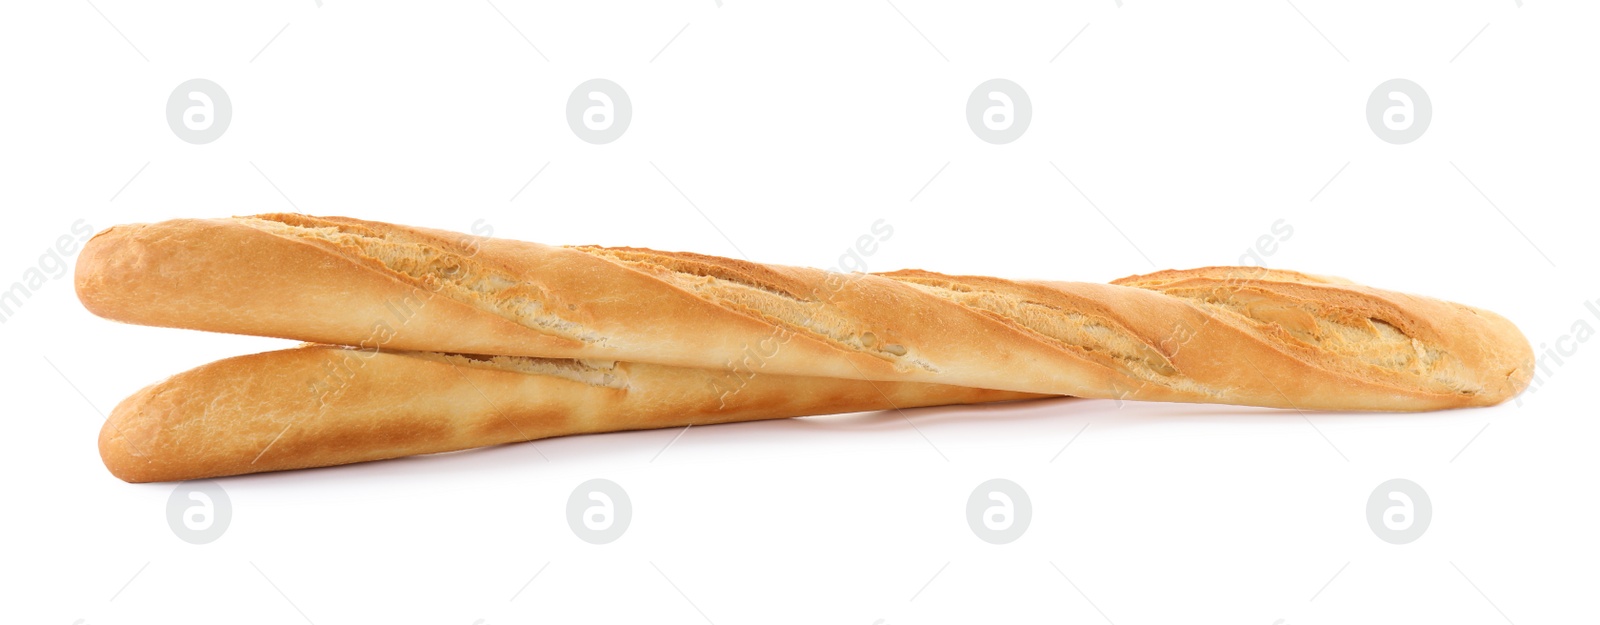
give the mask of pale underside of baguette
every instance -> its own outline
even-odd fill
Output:
[[[135,393],[116,407],[101,430],[100,451],[107,468],[118,478],[132,482],[170,481],[336,465],[536,440],[574,434],[658,428],[937,405],[994,402],[1044,397],[1039,395],[938,385],[765,375],[754,378],[736,395],[719,396],[706,381],[716,372],[635,363],[363,350],[326,346],[303,347],[226,359],[178,374]]]
[[[918,271],[845,275],[700,255],[629,248],[558,247],[504,240],[478,241],[452,233],[342,218],[266,215],[228,220],[184,220],[140,227],[232,242],[266,258],[256,261],[172,244],[170,236],[128,230],[86,250],[79,266],[79,295],[96,314],[133,322],[368,346],[379,333],[386,348],[642,362],[730,371],[923,382],[1089,397],[1242,404],[1324,410],[1421,410],[1499,403],[1524,388],[1531,371],[1531,350],[1512,324],[1483,310],[1291,272],[1271,271],[1239,277],[1240,268],[1212,268],[1137,276],[1111,285],[1059,282],[1021,282]],[[369,319],[384,317],[385,303],[405,296],[423,300],[422,311],[379,331]],[[155,314],[143,299],[153,293],[182,304]],[[143,264],[117,260],[113,248],[135,248]]]

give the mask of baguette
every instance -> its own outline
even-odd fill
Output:
[[[119,404],[103,426],[98,443],[103,462],[113,475],[128,482],[173,481],[344,464],[481,447],[583,433],[673,427],[859,411],[1029,399],[1040,395],[939,385],[765,375],[752,379],[743,392],[724,401],[705,384],[716,372],[657,365],[497,356],[490,357],[307,346],[232,358],[194,368],[140,390]]]
[[[850,275],[692,254],[631,248],[559,247],[335,217],[274,214],[113,227],[90,240],[80,257],[75,280],[80,299],[94,314],[126,322],[390,349],[625,361],[725,371],[707,382],[722,398],[739,393],[753,373],[929,383],[1081,397],[1233,404],[1319,410],[1424,410],[1497,404],[1526,388],[1532,374],[1532,349],[1513,323],[1485,310],[1293,272],[1230,267],[1164,272],[1099,284],[951,276],[919,270]]]

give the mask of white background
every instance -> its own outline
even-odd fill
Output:
[[[1487,307],[1516,321],[1537,347],[1599,321],[1583,304],[1597,299],[1597,5],[1577,2],[1183,2],[971,3],[889,2],[383,3],[94,2],[7,3],[0,11],[0,205],[0,289],[18,280],[78,218],[99,230],[117,223],[293,210],[463,230],[482,220],[496,235],[551,243],[632,245],[828,267],[880,218],[895,232],[867,262],[871,270],[917,267],[952,272],[1099,282],[1159,268],[1232,264],[1280,219],[1294,230],[1264,262]],[[103,412],[147,383],[218,358],[291,345],[285,341],[116,325],[80,308],[68,272],[44,286],[0,327],[5,435],[0,621],[42,623],[506,623],[561,622],[909,624],[943,622],[1532,623],[1593,621],[1597,567],[1593,387],[1600,346],[1581,343],[1520,405],[1419,415],[1311,414],[1239,408],[1059,400],[998,408],[942,408],[883,413],[689,429],[592,436],[351,467],[219,480],[232,499],[233,523],[218,542],[196,546],[177,539],[164,519],[173,484],[125,485],[104,471],[95,446]],[[577,540],[563,518],[571,489],[596,476],[618,481],[633,499],[634,521],[620,541],[599,547]],[[1033,523],[1021,540],[1000,547],[977,540],[963,518],[968,494],[989,477],[1013,479],[1031,494]],[[964,119],[967,95],[988,78],[1014,79],[1031,95],[1034,120],[1019,141],[1001,146],[978,141]],[[215,80],[232,97],[232,126],[211,145],[180,142],[163,119],[168,94],[191,77]],[[631,127],[611,145],[580,142],[563,119],[574,86],[599,76],[623,85],[635,107]],[[1379,82],[1413,79],[1432,96],[1433,123],[1416,143],[1389,145],[1366,126],[1365,101]],[[1416,543],[1389,545],[1366,526],[1366,498],[1380,482],[1413,479],[1432,496],[1433,523]]]

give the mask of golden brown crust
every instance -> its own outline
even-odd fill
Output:
[[[752,378],[736,393],[726,393],[716,385],[718,372],[655,365],[509,357],[479,357],[359,350],[327,346],[307,346],[222,360],[193,369],[140,390],[116,406],[100,433],[101,459],[115,476],[129,482],[170,481],[334,465],[503,444],[581,433],[657,428],[884,409],[1029,399],[1038,395],[938,385],[765,375]]]
[[[1137,287],[1188,300],[1249,333],[1254,339],[1272,344],[1319,369],[1402,391],[1421,391],[1445,405],[1453,395],[1464,405],[1487,405],[1506,400],[1525,389],[1531,379],[1534,360],[1530,344],[1512,322],[1492,312],[1441,300],[1367,287],[1342,279],[1247,267],[1210,267],[1185,271],[1167,271],[1115,280],[1113,284]]]
[[[90,241],[78,263],[78,294],[94,313],[122,321],[394,349],[614,360],[722,370],[735,381],[750,373],[922,382],[1088,397],[1239,404],[1325,410],[1423,410],[1499,403],[1527,386],[1532,360],[1528,344],[1510,323],[1485,311],[1288,271],[1221,268],[1162,272],[1122,279],[1112,285],[949,276],[923,271],[840,275],[819,270],[636,248],[558,247],[499,239],[475,241],[453,233],[343,218],[266,215],[250,218],[187,220],[114,228]],[[400,321],[389,302],[408,297],[426,303]]]
[[[536,351],[555,353],[572,350],[577,342],[538,332],[442,295],[437,281],[411,280],[317,241],[287,238],[230,220],[179,219],[158,224],[117,225],[96,235],[85,247],[78,260],[74,283],[83,306],[99,316],[128,323],[234,333],[292,337],[301,340],[368,347],[419,348],[433,341],[448,343],[455,352],[480,353],[513,339]]]

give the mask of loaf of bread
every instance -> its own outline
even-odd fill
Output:
[[[189,370],[143,389],[118,404],[102,428],[99,446],[104,465],[118,478],[131,482],[171,481],[335,465],[527,441],[572,434],[671,427],[874,410],[1029,399],[1039,395],[939,385],[766,375],[755,377],[736,395],[721,398],[707,383],[717,372],[657,365],[501,356],[483,357],[314,346],[230,358]]]
[[[1286,271],[1226,268],[1163,272],[1101,284],[952,276],[916,270],[874,274],[844,274],[699,255],[630,248],[560,247],[349,219],[274,214],[226,219],[190,219],[110,228],[89,241],[78,262],[76,290],[89,311],[118,321],[388,349],[636,362],[721,371],[706,382],[721,398],[736,395],[759,374],[928,383],[1080,397],[1236,404],[1310,410],[1423,410],[1495,404],[1515,395],[1530,381],[1533,351],[1512,322],[1482,309]]]

